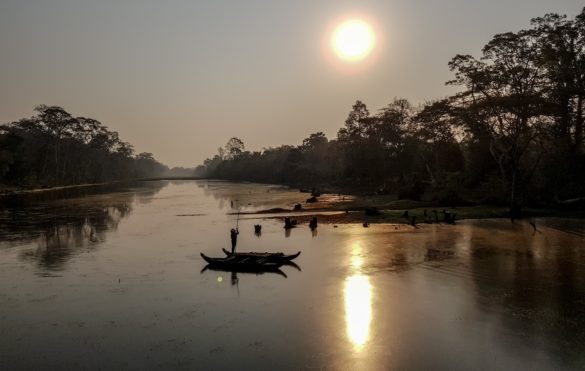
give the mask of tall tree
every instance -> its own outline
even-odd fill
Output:
[[[232,137],[227,143],[225,147],[225,155],[230,159],[232,159],[238,156],[244,152],[245,148],[245,146],[242,140],[238,138],[234,137]]]
[[[534,46],[534,32],[530,30],[496,35],[483,49],[481,61],[467,55],[458,55],[448,64],[457,77],[449,83],[464,86],[465,90],[457,96],[460,105],[472,110],[481,112],[484,122],[480,123],[490,134],[490,150],[499,167],[503,186],[508,190],[509,198],[510,212],[513,217],[520,216],[524,190],[540,157],[533,159],[529,158],[530,148],[538,142],[540,131],[546,123],[546,118],[541,108],[547,104],[541,93],[544,70],[537,57],[537,50]]]

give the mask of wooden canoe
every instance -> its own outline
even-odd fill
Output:
[[[201,257],[209,264],[213,266],[219,266],[229,268],[237,268],[257,270],[273,270],[278,268],[283,265],[283,262],[272,260],[265,257],[230,256],[225,258],[215,258],[209,257],[202,253],[201,252]]]
[[[266,252],[262,253],[256,252],[240,252],[232,253],[224,248],[223,247],[223,252],[229,257],[240,257],[265,258],[271,261],[278,261],[285,262],[293,260],[298,257],[301,253],[300,251],[295,254],[287,255],[281,252],[273,253]]]

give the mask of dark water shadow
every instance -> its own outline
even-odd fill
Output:
[[[267,270],[257,269],[243,269],[225,268],[207,264],[203,269],[202,269],[200,273],[204,273],[207,271],[219,271],[231,273],[232,275],[243,274],[252,274],[256,275],[271,274],[276,274],[286,278],[289,277],[280,269],[271,269]]]
[[[300,272],[301,271],[302,271],[301,267],[292,261],[288,261],[284,263],[283,262],[283,266],[288,266],[293,268]]]
[[[528,232],[515,234],[504,243],[497,245],[497,240],[489,239],[478,229],[472,229],[469,234],[474,245],[470,266],[477,292],[476,298],[479,305],[488,312],[497,316],[503,325],[515,332],[523,334],[522,341],[531,343],[534,348],[545,348],[548,353],[556,357],[563,364],[571,368],[580,369],[585,368],[585,317],[585,252],[582,239],[575,238],[575,231],[583,231],[583,222],[563,225],[557,221],[547,221],[540,225],[551,227],[538,236]]]
[[[107,232],[116,230],[121,220],[131,215],[134,202],[145,203],[150,201],[154,195],[167,185],[167,182],[134,182],[130,183],[119,183],[102,186],[62,189],[54,191],[2,197],[0,201],[0,249],[28,245],[18,254],[21,260],[37,264],[42,274],[63,269],[64,264],[78,252],[94,249],[106,240]]]

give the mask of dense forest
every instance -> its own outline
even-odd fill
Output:
[[[60,107],[42,105],[35,108],[36,116],[9,123],[0,125],[0,188],[17,188],[46,187],[111,181],[159,176],[168,172],[168,168],[155,160],[151,153],[142,153],[135,155],[132,145],[121,140],[116,132],[112,131],[96,120],[83,117],[75,117]]]
[[[573,19],[557,14],[549,14],[532,20],[530,29],[496,35],[485,45],[479,58],[468,55],[457,55],[448,64],[455,77],[446,84],[458,86],[458,94],[416,106],[404,99],[396,99],[377,112],[371,112],[363,102],[357,100],[336,138],[330,140],[321,132],[313,133],[298,146],[283,146],[251,152],[246,150],[242,141],[234,137],[212,158],[197,168],[197,174],[215,178],[301,185],[308,187],[338,186],[366,192],[390,193],[402,198],[425,199],[454,204],[467,202],[509,205],[512,214],[519,214],[523,205],[558,205],[585,197],[585,159],[583,139],[585,84],[585,9]]]

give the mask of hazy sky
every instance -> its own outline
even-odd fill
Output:
[[[153,152],[156,158],[170,166],[196,166],[233,136],[240,137],[251,150],[283,144],[298,144],[312,132],[323,131],[331,138],[335,136],[356,99],[362,99],[373,112],[397,97],[406,97],[415,104],[447,95],[454,89],[443,84],[452,77],[446,63],[457,53],[477,54],[493,34],[528,27],[530,18],[552,12],[576,15],[584,6],[583,0],[395,0],[363,1],[325,0],[315,1],[241,0],[233,1],[157,0],[0,0],[0,123],[30,116],[37,104],[60,105],[75,115],[95,118],[119,133],[139,151]],[[356,14],[373,23],[379,42],[370,58],[350,68],[343,66],[324,45],[328,30],[335,22]]]

